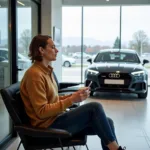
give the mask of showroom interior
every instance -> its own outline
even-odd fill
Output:
[[[139,98],[137,93],[127,93],[120,90],[119,92],[109,91],[95,91],[88,99],[81,103],[81,105],[92,102],[97,102],[102,104],[107,115],[108,116],[113,119],[119,144],[125,146],[127,150],[150,150],[150,130],[149,126],[150,122],[150,95],[148,91],[150,89],[150,23],[149,19],[150,15],[150,0],[83,0],[0,0],[0,84],[0,90],[16,82],[20,82],[25,72],[32,64],[28,56],[28,51],[31,40],[35,35],[40,34],[47,35],[52,37],[58,50],[57,60],[51,64],[59,82],[68,82],[79,83],[81,87],[84,86],[86,78],[86,74],[90,65],[90,59],[94,64],[94,59],[101,50],[116,49],[118,50],[122,49],[135,50],[140,61],[147,75],[146,86],[145,86],[147,94],[145,98]],[[0,149],[12,150],[16,150],[20,141],[14,129],[13,123],[8,113],[1,96],[0,97]],[[87,143],[89,150],[102,150],[99,138],[96,136],[88,136]],[[85,150],[86,146],[74,146],[78,150]],[[149,60],[144,66],[143,64],[143,60]],[[18,150],[24,150],[23,145],[22,144]],[[104,69],[109,69],[108,65],[105,64]],[[73,150],[73,146],[68,149]],[[129,67],[131,70],[131,65]]]

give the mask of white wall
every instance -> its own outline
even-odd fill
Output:
[[[52,12],[51,7],[51,0],[42,0],[41,3],[41,17],[42,15],[41,20],[41,29],[42,27],[41,32],[42,34],[46,34],[51,35],[51,25],[52,27],[51,22],[51,10]]]
[[[141,4],[150,4],[150,0],[109,0],[109,2],[108,2],[105,0],[62,0],[64,6],[65,5],[81,5],[79,6],[84,5],[123,5],[121,4],[126,5],[130,5],[135,4],[133,5],[138,4],[136,5]]]
[[[53,38],[53,27],[55,26],[60,29],[62,29],[62,0],[42,0],[41,5],[41,13],[42,19],[41,17],[42,34],[51,35]],[[57,56],[57,60],[56,61],[52,63],[52,67],[53,67],[59,81],[62,81],[62,61],[61,44],[58,48],[59,52]]]
[[[54,26],[58,28],[62,31],[62,0],[52,0],[52,6],[51,4],[52,12],[52,22],[51,31],[52,31]],[[53,63],[52,64],[53,68],[54,67],[56,75],[57,75],[59,81],[62,81],[62,53],[61,49],[62,41],[61,39],[61,45],[58,47],[57,47],[59,51],[57,57],[57,61],[56,61]],[[53,32],[52,32],[52,36],[53,34]],[[61,38],[62,40],[62,35]]]

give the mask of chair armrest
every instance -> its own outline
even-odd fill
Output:
[[[73,86],[76,86],[80,84],[81,83],[77,83],[67,82],[60,82],[59,85],[60,90],[61,89]]]
[[[50,128],[49,129],[37,128],[29,126],[25,126],[25,125],[23,126],[16,126],[14,127],[18,133],[25,135],[31,136],[34,137],[44,137],[59,138],[66,138],[71,137],[71,133],[70,133],[65,130]]]

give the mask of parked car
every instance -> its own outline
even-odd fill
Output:
[[[76,61],[74,58],[69,57],[65,55],[62,55],[62,65],[65,67],[70,67],[77,62]]]
[[[31,64],[31,60],[30,60],[26,57],[19,53],[18,54],[18,68],[21,69],[25,69],[29,68]],[[8,62],[8,49],[4,48],[0,48],[0,61],[3,62]]]
[[[91,90],[91,94],[92,96],[95,91],[112,92],[135,93],[137,94],[139,98],[146,98],[148,93],[148,73],[145,67],[144,68],[144,64],[149,63],[149,61],[145,59],[141,62],[139,57],[136,51],[132,50],[122,49],[121,50],[115,49],[109,49],[107,50],[101,50],[97,55],[94,60],[90,59],[87,61],[91,63],[91,64],[85,71],[85,87],[86,85],[87,87],[92,80]]]
[[[83,56],[83,59],[87,59],[91,58],[91,56],[83,52],[83,54],[81,52],[77,52],[73,54],[73,58],[77,59],[81,58],[82,54]]]

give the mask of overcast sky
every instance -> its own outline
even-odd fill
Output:
[[[97,40],[105,41],[106,40],[110,40],[110,41],[119,36],[120,11],[120,7],[118,6],[109,6],[105,7],[103,6],[101,7],[84,7],[84,37],[93,38]],[[122,8],[122,40],[126,40],[127,41],[132,40],[132,37],[133,33],[139,30],[144,30],[150,38],[150,6],[125,6],[123,7]],[[63,37],[70,37],[74,36],[76,37],[80,37],[81,33],[81,7],[73,7],[75,8],[69,7],[63,7]]]
[[[20,39],[20,33],[21,35],[22,31],[26,29],[30,29],[31,31],[31,8],[18,8],[17,11],[17,22],[18,36]],[[1,39],[7,39],[8,37],[8,11],[7,13],[8,9],[4,8],[0,8],[0,27],[1,35]]]
[[[114,40],[119,34],[120,12],[120,7],[118,6],[110,6],[104,7],[84,7],[84,37],[95,38],[93,39],[104,41],[108,40],[109,41],[114,41]],[[128,41],[133,39],[132,38],[133,33],[139,30],[144,30],[149,37],[150,37],[150,6],[123,6],[122,11],[122,40]],[[81,7],[63,7],[62,12],[62,23],[63,27],[62,31],[63,37],[80,37],[81,35]],[[28,29],[32,30],[31,29],[31,8],[19,8],[18,11],[18,28],[17,26],[18,32],[18,34],[19,38],[23,30]],[[8,34],[7,28],[8,26],[7,9],[5,8],[0,8],[0,23],[1,39],[3,39],[7,38]]]

